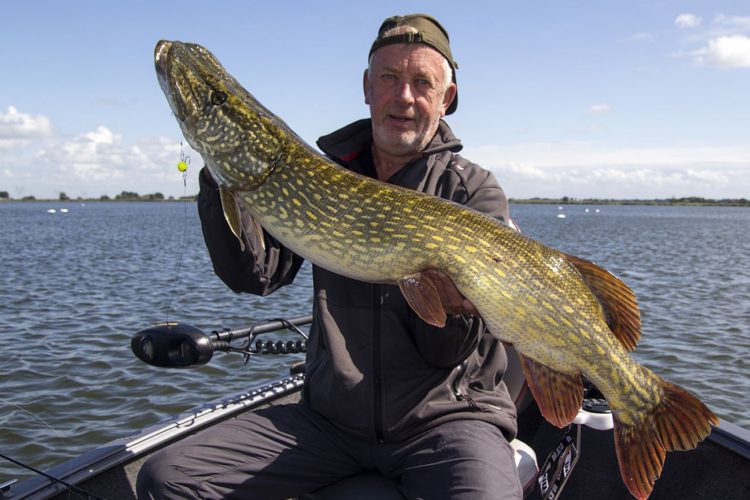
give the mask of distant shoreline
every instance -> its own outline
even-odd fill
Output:
[[[697,197],[692,197],[661,199],[607,199],[585,198],[581,199],[564,197],[560,198],[538,198],[510,198],[509,202],[513,204],[570,205],[620,205],[665,206],[750,207],[750,199],[745,198],[735,199],[713,199]],[[0,202],[34,202],[85,203],[110,202],[131,202],[135,201],[148,202],[170,202],[197,201],[197,194],[178,198],[161,196],[157,194],[124,196],[92,198],[38,199],[32,196],[17,199],[0,197]]]
[[[197,194],[187,196],[183,196],[176,198],[172,196],[166,197],[159,192],[142,195],[134,192],[127,191],[123,191],[111,198],[107,195],[103,195],[97,198],[92,198],[78,197],[72,198],[63,193],[57,198],[37,198],[33,195],[29,195],[18,198],[11,198],[7,191],[0,191],[0,202],[7,201],[40,202],[81,202],[92,203],[97,202],[144,201],[152,202],[173,201],[193,201],[197,200]]]
[[[161,199],[152,199],[144,197],[140,198],[117,199],[85,198],[71,198],[63,200],[52,198],[24,198],[0,199],[0,203],[7,202],[23,202],[34,203],[38,202],[51,203],[93,203],[116,202],[172,202],[197,201],[197,195],[193,196],[176,198],[172,197]]]
[[[737,199],[712,199],[697,197],[686,197],[682,198],[656,199],[602,199],[588,198],[584,199],[568,198],[555,199],[553,198],[536,198],[522,199],[510,198],[508,202],[518,204],[546,204],[569,205],[635,205],[658,206],[711,206],[750,207],[750,199],[743,198]]]

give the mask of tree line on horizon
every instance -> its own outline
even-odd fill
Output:
[[[510,198],[510,202],[514,203],[535,204],[608,205],[671,205],[750,206],[750,200],[746,198],[732,199],[714,199],[695,196],[685,197],[674,197],[666,199],[612,199],[578,198],[564,196],[560,198],[543,198],[537,197],[525,199]],[[60,192],[58,198],[54,201],[173,201],[177,199],[172,196],[166,197],[159,192],[142,195],[131,191],[123,191],[112,198],[105,194],[97,198],[70,197],[64,192]],[[39,199],[32,195],[28,195],[17,199],[21,201],[51,201]],[[8,191],[0,191],[0,201],[13,200]],[[198,195],[191,195],[186,197],[180,197],[176,200],[195,200]]]
[[[176,199],[172,196],[166,197],[159,192],[142,195],[131,191],[123,191],[113,197],[105,194],[97,198],[89,198],[79,197],[73,198],[69,196],[64,192],[60,192],[58,197],[53,201],[172,201]],[[50,201],[50,199],[38,199],[32,195],[27,195],[14,200],[27,201]],[[13,200],[8,191],[0,191],[0,200]],[[179,200],[188,199],[195,199],[197,195],[193,195],[185,197],[180,197]]]
[[[746,198],[724,199],[714,199],[695,196],[685,197],[674,197],[663,199],[607,199],[585,198],[577,198],[564,196],[561,198],[543,198],[537,197],[525,199],[521,199],[509,198],[510,203],[536,204],[585,205],[682,205],[705,206],[750,206],[750,200]]]

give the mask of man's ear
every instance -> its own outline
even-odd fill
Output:
[[[365,99],[365,104],[370,105],[369,98],[370,83],[369,76],[369,70],[365,69],[363,76],[363,87]]]
[[[452,82],[449,86],[444,95],[443,100],[443,105],[442,109],[441,116],[445,116],[447,110],[455,98],[457,94],[457,87],[456,83]]]

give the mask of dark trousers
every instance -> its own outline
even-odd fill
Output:
[[[511,447],[498,428],[482,421],[464,420],[445,423],[407,441],[392,443],[374,443],[352,438],[302,403],[272,407],[230,419],[158,452],[145,463],[138,476],[138,499],[232,498],[243,499],[284,499],[304,494],[366,470],[373,470],[392,480],[403,496],[409,499],[522,499],[522,494]]]

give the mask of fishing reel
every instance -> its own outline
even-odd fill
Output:
[[[195,327],[184,323],[162,323],[138,331],[131,339],[131,349],[140,360],[150,365],[165,368],[184,368],[203,365],[209,362],[215,352],[238,353],[244,355],[246,364],[252,355],[265,354],[284,354],[306,352],[307,335],[298,327],[312,322],[312,315],[287,320],[283,319],[265,321],[248,328],[237,330],[224,329],[207,334]],[[265,341],[257,339],[258,335],[281,330],[289,330],[301,336],[304,340],[290,341]],[[237,347],[231,343],[244,338],[244,343]]]

